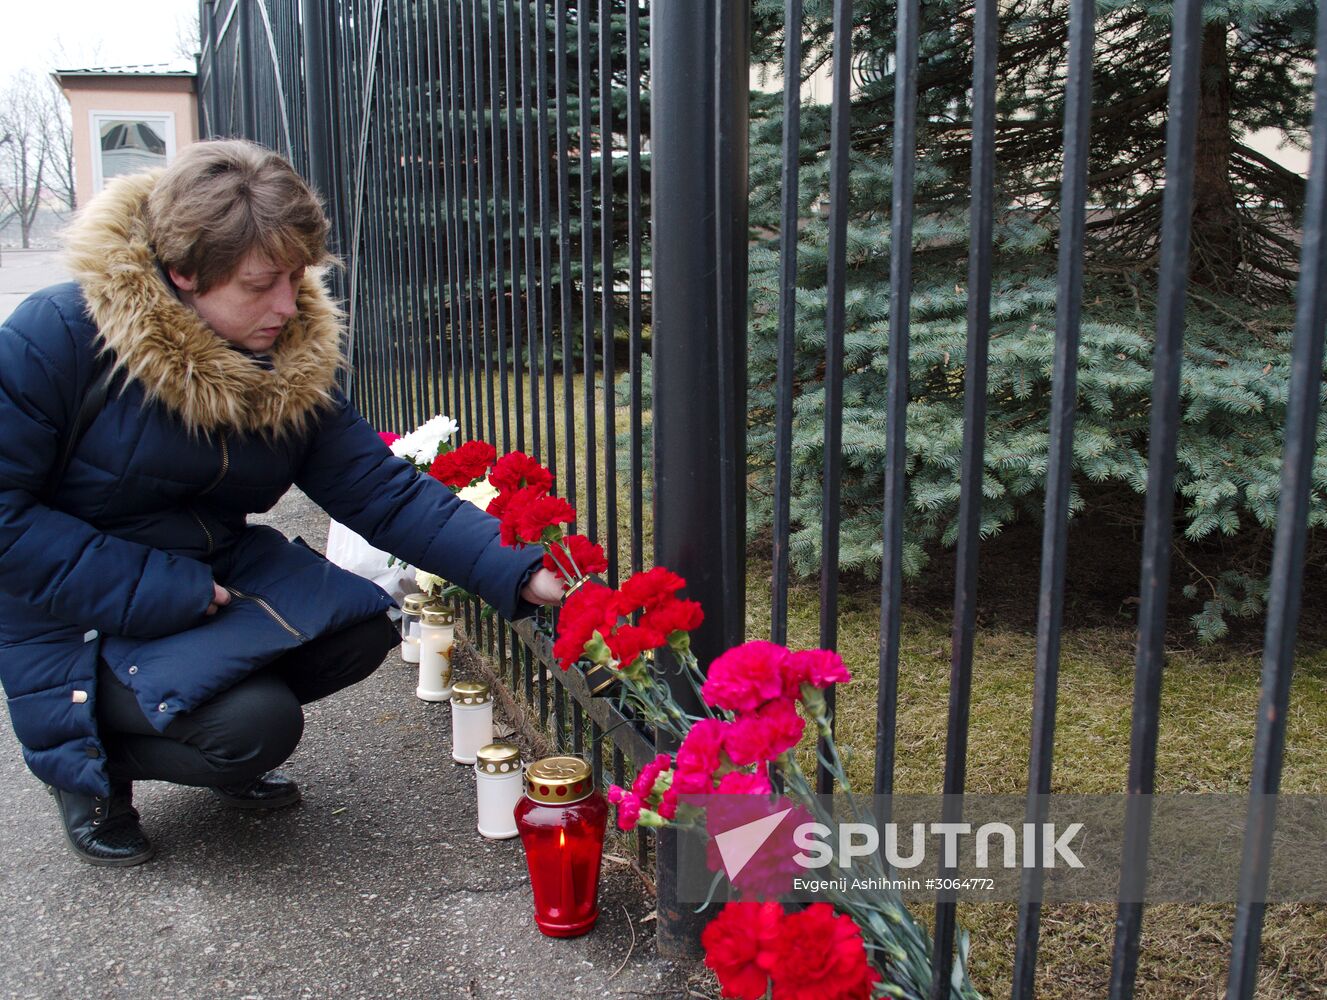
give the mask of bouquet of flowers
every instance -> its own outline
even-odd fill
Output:
[[[329,527],[326,555],[331,562],[349,571],[374,581],[398,601],[408,592],[412,581],[422,590],[432,592],[422,577],[438,580],[430,574],[414,573],[402,560],[373,546],[361,536],[337,521],[332,521]],[[434,464],[442,457],[452,452],[451,440],[459,429],[457,422],[447,415],[437,414],[404,436],[382,431],[379,435],[395,456],[408,460],[422,473],[431,473]]]
[[[771,773],[778,774],[783,794],[820,822],[836,824],[792,754],[810,720],[827,744],[826,764],[851,801],[849,782],[834,742],[825,688],[852,680],[840,656],[832,650],[793,651],[772,642],[750,642],[724,652],[704,672],[691,649],[689,634],[704,621],[701,605],[680,596],[686,580],[662,566],[634,574],[615,589],[590,578],[608,567],[603,549],[588,538],[565,532],[576,510],[552,493],[553,476],[535,460],[517,451],[497,459],[491,446],[473,442],[438,460],[458,489],[482,491],[488,511],[499,518],[502,543],[514,547],[543,546],[545,567],[560,575],[569,590],[557,623],[553,653],[564,671],[576,664],[612,675],[622,704],[680,742],[676,755],[662,754],[641,770],[630,790],[614,786],[609,791],[621,829],[670,826],[703,831],[706,796],[717,806],[734,796],[771,796]],[[932,971],[929,939],[895,892],[831,889],[828,902],[787,913],[779,902],[729,901],[701,936],[708,966],[715,971],[724,997],[853,1000],[875,996],[923,997],[929,994]],[[702,705],[700,716],[685,711],[653,674],[654,651],[668,646]],[[979,997],[966,975],[966,937],[961,942],[950,996],[962,1000]]]

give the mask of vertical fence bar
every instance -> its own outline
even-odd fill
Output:
[[[383,50],[383,76],[377,88],[379,111],[377,122],[383,142],[382,165],[388,182],[383,190],[378,223],[382,230],[386,252],[382,264],[388,308],[380,317],[379,338],[383,345],[383,376],[391,402],[391,422],[400,427],[412,426],[408,397],[409,366],[403,328],[407,310],[408,258],[404,245],[402,213],[407,203],[403,162],[405,157],[398,114],[393,114],[403,96],[397,61],[401,52],[399,12],[389,5],[384,20],[387,42]]]
[[[951,642],[951,670],[944,781],[943,822],[960,823],[965,786],[976,615],[976,595],[981,523],[993,239],[996,69],[998,41],[998,13],[996,0],[976,0],[974,20],[974,48],[972,170],[964,405],[959,532]],[[950,995],[956,925],[956,891],[942,890],[938,894],[932,952],[933,958],[932,1000],[944,1000]],[[941,865],[941,878],[952,877],[952,870]]]
[[[469,327],[465,349],[467,409],[471,422],[468,436],[476,439],[486,437],[483,422],[483,397],[480,388],[479,363],[479,346],[482,333],[480,314],[480,298],[487,282],[479,282],[479,256],[475,235],[475,212],[482,212],[482,199],[476,198],[475,166],[477,155],[474,148],[475,136],[472,124],[475,112],[474,105],[473,65],[474,59],[472,35],[466,17],[466,4],[463,0],[458,6],[459,45],[461,52],[462,92],[464,111],[463,120],[467,247],[467,291]]]
[[[425,350],[428,341],[424,289],[430,269],[426,266],[428,247],[433,241],[425,236],[426,231],[421,215],[424,204],[421,141],[425,134],[422,118],[421,79],[418,69],[418,24],[419,8],[411,6],[401,11],[401,47],[399,73],[404,89],[400,103],[404,116],[401,121],[404,140],[403,161],[404,202],[397,209],[403,223],[401,235],[408,244],[406,279],[410,285],[402,304],[411,310],[410,321],[400,323],[399,328],[410,341],[408,355],[414,374],[413,394],[408,410],[415,425],[432,415],[428,409],[425,380],[429,372]],[[406,375],[406,389],[412,388]]]
[[[880,646],[874,790],[877,795],[892,795],[894,783],[902,586],[902,533],[906,487],[906,426],[912,274],[913,199],[916,159],[918,0],[899,0],[896,30],[893,161],[890,226],[891,232],[889,345],[887,381],[886,452],[881,589]]]
[[[1045,796],[1050,794],[1066,569],[1083,273],[1095,7],[1093,0],[1071,0],[1065,112],[1065,151],[1060,207],[1055,344],[1037,629],[1037,644],[1026,819],[1039,832],[1047,814]],[[1045,873],[1036,865],[1023,869],[1011,997],[1015,1000],[1033,1000],[1041,918],[1040,896]]]
[[[1283,458],[1263,656],[1261,690],[1239,890],[1227,995],[1232,1000],[1245,1000],[1254,996],[1276,812],[1276,796],[1279,792],[1302,587],[1324,357],[1324,332],[1327,328],[1327,258],[1322,241],[1327,230],[1327,17],[1320,12],[1317,30],[1317,55],[1309,178],[1307,188]]]
[[[630,429],[630,492],[631,572],[640,572],[643,567],[643,520],[644,498],[643,469],[643,431],[642,328],[643,324],[642,279],[642,199],[640,59],[639,54],[640,42],[639,3],[628,2],[626,6],[626,60],[628,165],[627,170],[628,204],[629,303]]]
[[[572,301],[569,144],[567,114],[567,11],[565,5],[554,0],[555,21],[554,46],[558,203],[558,245],[560,324],[562,350],[561,367],[563,395],[562,419],[565,460],[562,489],[564,495],[574,506],[577,502],[577,461],[574,422],[574,354],[572,326]]]
[[[533,81],[529,0],[519,0],[519,46],[522,123],[522,192],[525,286],[526,341],[528,353],[531,420],[531,454],[541,462],[545,460],[542,445],[540,402],[540,357],[537,349],[541,318],[546,323],[548,318],[537,308],[543,286],[537,286],[536,271],[536,153],[532,96]]]
[[[257,131],[256,85],[253,59],[254,53],[251,5],[262,0],[237,0],[238,6],[235,13],[238,31],[238,66],[237,81],[239,89],[240,117],[241,128],[238,134],[251,138],[256,137]],[[232,121],[232,134],[236,134],[234,130]]]
[[[557,479],[557,426],[555,417],[553,284],[552,273],[552,212],[551,176],[549,164],[551,141],[549,133],[547,19],[543,0],[533,0],[537,19],[532,27],[534,34],[536,106],[537,113],[536,136],[538,155],[539,251],[541,336],[544,354],[543,381],[545,425],[545,463]],[[573,495],[562,488],[563,495]]]
[[[703,663],[745,637],[744,581],[724,578],[723,565],[740,564],[745,547],[743,518],[734,518],[732,537],[722,537],[714,514],[724,499],[744,493],[740,476],[745,434],[745,330],[735,329],[745,310],[746,202],[747,4],[722,4],[729,57],[717,60],[717,20],[712,7],[689,0],[656,0],[651,16],[652,180],[654,311],[655,564],[668,566],[688,580],[688,596],[706,607],[706,620],[693,636],[693,648]],[[691,907],[677,903],[674,835],[665,829],[658,838],[658,943],[663,954],[694,954],[699,928]],[[743,263],[728,262],[736,288],[727,295],[732,314],[719,315],[715,275],[720,267],[715,229],[696,227],[694,220],[715,218],[720,189],[733,210],[731,247]],[[722,160],[730,173],[720,181],[715,175],[720,159],[711,145],[719,135],[732,145]],[[684,707],[697,708],[688,684],[678,683],[673,694]],[[664,678],[675,676],[676,662],[665,653],[659,665]],[[729,117],[727,125],[716,128],[715,113]],[[716,432],[721,424],[732,431],[729,441]],[[735,354],[719,363],[721,345]],[[719,382],[720,370],[730,373],[731,383]],[[722,107],[716,99],[721,92],[731,96]]]
[[[1156,343],[1154,353],[1147,491],[1140,587],[1141,598],[1132,723],[1125,839],[1110,986],[1112,1000],[1132,997],[1137,968],[1146,878],[1164,656],[1165,623],[1169,577],[1185,302],[1191,216],[1201,41],[1201,0],[1176,0],[1172,39]]]
[[[486,299],[493,299],[495,326],[491,343],[497,357],[498,398],[501,411],[501,451],[511,450],[511,418],[507,369],[507,344],[506,340],[507,310],[505,302],[506,274],[503,245],[507,238],[504,228],[502,169],[502,102],[499,79],[500,60],[498,0],[488,0],[489,73],[489,108],[492,135],[491,156],[493,248],[493,283],[486,286]],[[487,387],[490,394],[490,408],[494,407],[492,370]]]
[[[614,288],[614,232],[612,63],[613,59],[612,0],[600,0],[599,9],[600,190],[601,322],[603,389],[603,442],[605,518],[604,543],[609,563],[608,573],[609,585],[616,587],[619,581],[616,454]]]
[[[479,231],[480,300],[483,361],[482,379],[477,384],[477,394],[483,399],[486,416],[487,440],[499,446],[494,388],[493,296],[494,292],[492,255],[496,252],[496,242],[491,238],[490,229],[501,227],[492,226],[489,205],[489,131],[486,125],[486,111],[484,99],[484,19],[477,0],[471,14],[472,22],[474,115]],[[493,196],[495,205],[500,197],[495,189]]]
[[[337,171],[334,160],[333,113],[330,97],[335,91],[336,84],[332,76],[333,68],[327,58],[326,41],[328,31],[325,6],[315,3],[305,4],[303,19],[306,85],[306,124],[309,134],[309,169],[310,179],[327,204],[330,212],[334,203]],[[339,249],[336,239],[340,234],[334,226],[332,235],[334,253]],[[213,4],[208,2],[207,7],[211,11]]]
[[[429,299],[432,318],[429,350],[433,382],[432,402],[434,411],[454,415],[448,385],[449,366],[445,358],[445,346],[448,342],[450,314],[446,293],[450,264],[451,241],[447,231],[448,219],[445,207],[445,178],[446,160],[442,153],[443,143],[439,130],[439,120],[445,94],[438,34],[435,24],[436,8],[429,6],[424,9],[425,61],[423,79],[428,82],[423,114],[427,115],[429,203],[432,239],[435,243],[429,277]]]
[[[777,355],[771,617],[771,642],[786,644],[790,564],[788,545],[791,534],[791,468],[793,399],[797,317],[796,300],[800,211],[799,200],[799,176],[802,39],[803,0],[784,0],[783,120],[781,182],[779,333]]]
[[[838,634],[838,581],[839,569],[846,278],[846,235],[849,197],[852,45],[852,0],[835,0],[833,18],[833,93],[831,111],[829,223],[827,255],[827,301],[825,323],[826,348],[824,384],[821,571],[819,584],[821,648],[836,649]],[[833,777],[823,761],[828,759],[828,739],[819,737],[819,760],[816,776],[817,791],[824,795],[833,791]],[[835,704],[835,688],[825,690],[826,705],[832,714]]]
[[[439,16],[440,52],[445,97],[443,139],[444,175],[446,190],[448,261],[447,355],[452,387],[452,416],[463,427],[468,437],[468,393],[463,371],[464,325],[467,318],[463,297],[466,286],[460,217],[463,194],[460,183],[460,165],[461,148],[457,133],[457,95],[456,50],[451,3],[447,2]]]
[[[528,270],[522,273],[523,232],[523,218],[528,210],[528,195],[523,199],[518,185],[525,174],[524,158],[517,142],[516,118],[525,101],[518,100],[517,61],[514,14],[511,0],[503,0],[503,59],[505,74],[505,98],[503,105],[506,122],[509,237],[511,313],[511,369],[513,373],[513,400],[515,408],[515,448],[525,453],[525,423],[526,417],[523,376],[523,355],[522,338],[525,321],[523,298],[529,290]]]
[[[644,497],[643,470],[643,383],[641,370],[642,358],[642,198],[640,66],[639,50],[640,42],[639,3],[629,1],[626,6],[626,60],[628,161],[627,172],[628,202],[629,303],[630,429],[630,491],[631,573],[640,572],[643,567],[643,519]]]
[[[200,31],[203,49],[199,80],[206,81],[201,97],[202,106],[205,113],[201,121],[200,133],[203,138],[212,138],[222,135],[219,118],[219,107],[220,81],[218,75],[218,45],[216,15],[216,0],[203,0],[200,9]]]
[[[594,276],[593,226],[593,137],[591,123],[591,76],[590,21],[593,3],[587,2],[577,6],[577,123],[579,146],[580,235],[579,240],[581,271],[581,303],[583,428],[586,444],[584,455],[587,518],[585,531],[590,538],[598,539],[598,495],[597,438],[595,411]]]

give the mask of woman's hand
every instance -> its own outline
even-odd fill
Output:
[[[545,567],[540,567],[531,577],[522,591],[522,598],[529,603],[540,605],[555,605],[561,602],[564,592],[564,585],[558,576]]]
[[[214,581],[214,596],[205,613],[208,616],[215,615],[221,606],[229,605],[231,598],[230,593]]]

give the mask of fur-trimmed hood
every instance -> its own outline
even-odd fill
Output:
[[[148,241],[145,204],[160,172],[116,178],[81,212],[67,234],[67,261],[72,277],[77,281],[106,348],[114,351],[117,367],[139,382],[147,396],[175,412],[191,432],[206,434],[227,430],[285,435],[301,433],[315,414],[330,403],[337,371],[343,363],[341,313],[322,286],[319,274],[310,269],[297,295],[298,314],[289,321],[270,352],[270,369],[222,339],[166,284]]]

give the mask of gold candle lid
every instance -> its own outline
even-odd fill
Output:
[[[479,681],[460,681],[453,684],[451,699],[453,704],[468,706],[483,704],[490,701],[491,696],[489,684]]]
[[[589,764],[581,758],[570,756],[556,756],[542,759],[530,765],[526,772],[526,795],[538,802],[560,805],[575,802],[587,797],[594,791]]]
[[[510,744],[498,742],[485,745],[476,752],[476,769],[479,773],[495,775],[518,773],[521,768],[520,752],[518,748]]]
[[[415,615],[419,615],[429,603],[431,599],[430,596],[424,593],[412,593],[404,597],[401,606],[403,613]]]
[[[430,607],[425,609],[422,613],[421,624],[431,626],[450,626],[454,624],[454,619],[450,612],[434,607]]]

